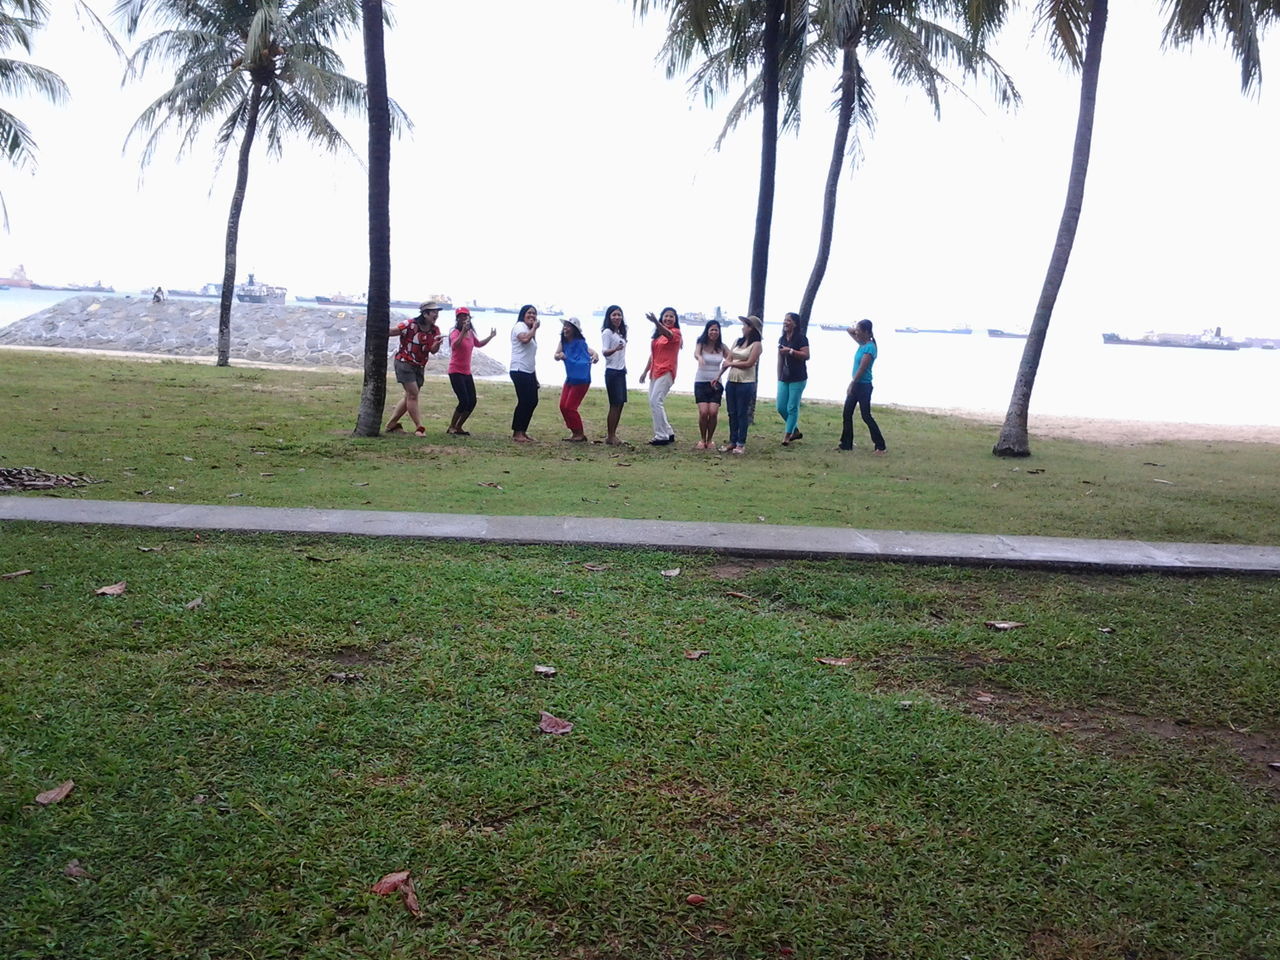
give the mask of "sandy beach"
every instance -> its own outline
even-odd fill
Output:
[[[1265,425],[1229,425],[1185,423],[1166,421],[1146,421],[1038,415],[1033,412],[1030,419],[1031,436],[1062,438],[1113,445],[1138,445],[1173,441],[1258,443],[1280,445],[1280,427]],[[58,352],[131,359],[143,362],[176,362],[214,364],[214,357],[183,357],[127,351],[59,347]],[[996,432],[1003,421],[1003,412],[891,405],[886,403],[885,408],[914,411],[939,416],[958,417],[993,426],[993,444]],[[360,377],[362,370],[349,367],[326,367],[237,360],[232,363],[236,367],[342,373]],[[50,348],[0,344],[0,349],[17,351],[50,352]],[[504,378],[482,378],[497,381]]]

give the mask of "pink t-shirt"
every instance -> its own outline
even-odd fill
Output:
[[[468,330],[464,336],[456,328],[449,333],[451,352],[447,372],[470,375],[472,371],[472,352],[477,343],[474,331]]]

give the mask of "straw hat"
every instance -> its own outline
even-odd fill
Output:
[[[420,312],[431,310],[439,311],[443,309],[442,305],[438,301],[430,300],[420,304]]]
[[[760,318],[753,315],[747,316],[743,316],[739,315],[739,320],[754,328],[758,333],[762,333],[762,322]]]

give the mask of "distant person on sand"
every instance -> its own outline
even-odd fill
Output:
[[[762,349],[762,321],[756,315],[739,317],[742,322],[742,334],[729,351],[729,356],[722,362],[722,370],[728,370],[728,380],[726,392],[730,430],[729,444],[720,451],[742,456],[745,451],[751,408],[757,389],[757,366]]]
[[[510,376],[516,391],[517,401],[512,420],[513,440],[517,442],[533,442],[527,431],[533,413],[539,402],[538,393],[539,386],[536,373],[536,334],[540,325],[536,308],[530,303],[520,308],[517,321],[511,332],[511,349]]]
[[[416,436],[425,436],[425,428],[422,424],[419,409],[419,395],[424,382],[425,368],[430,356],[438,352],[443,341],[437,322],[441,305],[434,300],[421,303],[419,316],[410,321],[390,326],[389,335],[399,336],[399,348],[394,358],[395,379],[403,388],[405,396],[396,404],[386,428],[387,433],[404,431],[399,421],[407,413],[414,424]]]
[[[846,331],[859,345],[854,358],[852,379],[848,388],[842,416],[842,432],[839,445],[840,450],[852,450],[854,446],[852,420],[855,409],[860,406],[862,418],[869,430],[875,453],[883,456],[886,451],[884,438],[871,413],[870,404],[872,392],[872,368],[878,355],[878,350],[873,334],[873,323],[868,319],[862,319]]]
[[[719,321],[713,319],[707,322],[702,333],[696,340],[694,358],[698,365],[694,383],[694,395],[699,413],[700,440],[694,447],[699,450],[715,449],[714,436],[718,423],[718,416],[723,398],[724,388],[721,380],[722,364],[727,355]]]
[[[627,328],[622,309],[617,305],[610,305],[605,309],[602,327],[602,354],[605,359],[606,368],[604,374],[609,406],[605,444],[616,445],[622,443],[617,436],[617,429],[624,406],[627,401],[626,368],[626,348]]]
[[[807,384],[807,361],[810,355],[810,346],[807,336],[799,331],[799,315],[793,312],[784,315],[782,334],[778,342],[778,377],[776,408],[785,423],[783,446],[802,438],[802,434],[798,429],[798,420],[801,397]]]
[[[155,290],[152,297],[152,303],[158,303],[163,302],[166,298],[165,292],[162,287],[158,286]]]
[[[591,365],[599,361],[599,354],[587,345],[578,317],[568,317],[563,321],[560,343],[554,358],[565,363],[565,381],[561,394],[559,408],[566,426],[571,432],[571,436],[563,439],[569,442],[587,442],[582,419],[579,413],[579,408],[589,389],[591,376],[590,371]]]
[[[672,306],[662,309],[659,318],[648,312],[645,317],[655,326],[650,345],[651,356],[639,378],[639,383],[644,384],[646,377],[650,377],[649,398],[654,434],[648,444],[656,446],[671,444],[676,440],[674,429],[666,416],[665,401],[674,381],[682,340],[678,314]]]
[[[472,327],[469,307],[463,306],[455,311],[455,328],[449,334],[451,353],[447,370],[452,387],[458,400],[451,422],[445,433],[454,435],[471,436],[463,427],[476,405],[477,397],[472,370],[472,353],[475,347],[485,347],[496,335],[496,329],[491,328],[490,335],[482,340],[477,338]]]

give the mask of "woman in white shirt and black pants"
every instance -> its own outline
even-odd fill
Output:
[[[617,429],[624,406],[627,401],[626,368],[626,348],[627,328],[622,309],[617,305],[610,305],[605,309],[602,327],[602,354],[605,359],[605,383],[609,404],[606,444],[617,445],[621,443],[617,435]]]

